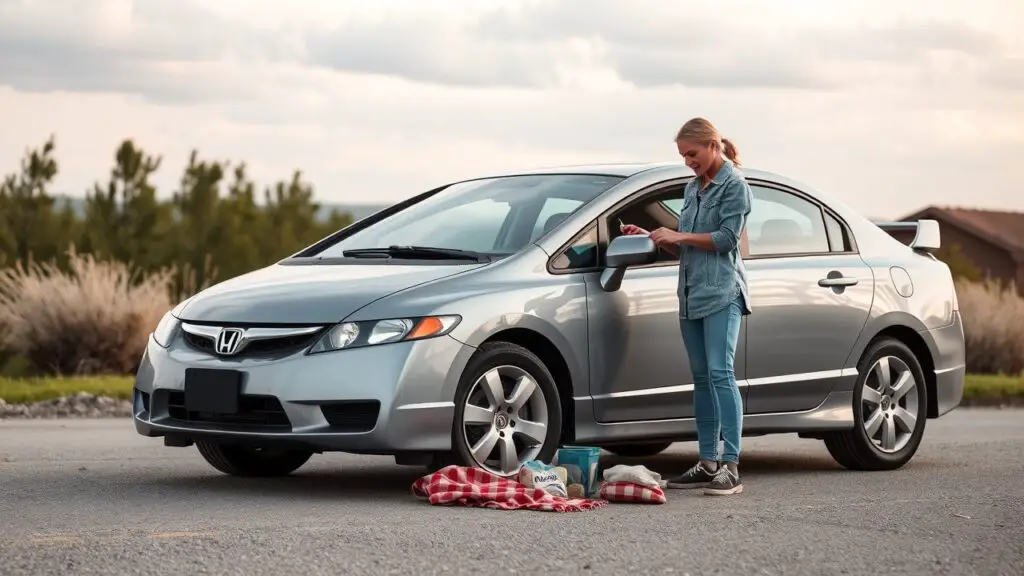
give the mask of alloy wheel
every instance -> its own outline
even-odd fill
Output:
[[[499,475],[511,475],[516,473],[524,462],[535,459],[541,450],[548,431],[549,420],[546,399],[542,388],[529,373],[517,366],[503,365],[488,370],[476,380],[469,392],[464,409],[462,423],[468,450],[477,466]]]
[[[908,364],[896,356],[883,356],[874,363],[864,381],[861,398],[861,406],[863,427],[869,440],[881,451],[890,454],[900,451],[910,440],[916,427],[919,416],[919,384]]]

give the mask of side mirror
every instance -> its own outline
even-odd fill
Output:
[[[627,267],[650,264],[657,261],[657,248],[653,241],[646,235],[626,235],[615,238],[608,247],[605,258],[606,262],[606,267],[601,276],[600,280],[602,289],[608,292],[612,292],[619,289]]]

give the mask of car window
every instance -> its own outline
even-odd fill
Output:
[[[583,202],[577,199],[554,197],[546,200],[537,219],[532,235],[531,240],[535,240],[553,228],[563,220],[573,213],[576,209],[582,206]]]
[[[677,217],[681,212],[683,205],[683,200],[682,196],[677,198],[672,198],[666,199],[661,201],[662,205],[673,212]]]
[[[619,224],[633,224],[650,231],[663,227],[674,230],[678,229],[679,210],[681,207],[684,185],[669,187],[653,195],[649,194],[642,196],[638,199],[627,204],[610,215],[608,221],[609,242],[620,235]],[[678,263],[678,257],[665,250],[658,250],[658,262],[667,262]]]
[[[826,214],[825,218],[827,233],[830,245],[831,252],[846,252],[852,250],[852,246],[843,226],[838,219],[830,214]]]
[[[380,246],[400,245],[405,244],[405,238],[418,238],[429,239],[417,243],[435,246],[489,252],[494,250],[499,232],[511,209],[508,203],[498,202],[491,199],[485,199],[457,206],[445,211],[427,215],[420,220],[410,223],[404,228],[388,230],[377,236]],[[461,224],[453,227],[449,225],[452,220],[460,220]]]
[[[598,240],[597,227],[596,223],[591,225],[582,235],[569,246],[555,257],[552,262],[552,267],[557,270],[570,270],[595,268],[598,264]]]
[[[573,213],[584,204],[621,181],[620,177],[587,175],[546,174],[489,178],[455,184],[420,202],[354,233],[323,249],[313,256],[330,258],[343,256],[343,250],[413,245],[465,250],[493,254],[508,254],[516,252],[532,240],[539,231],[543,231],[556,215]]]
[[[751,185],[753,200],[747,226],[750,256],[776,256],[800,254],[828,253],[831,249],[821,209],[815,204],[796,195],[776,189],[757,185]]]

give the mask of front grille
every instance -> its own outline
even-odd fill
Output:
[[[213,353],[214,349],[214,344],[212,339],[192,334],[186,332],[184,335],[185,342],[190,346],[198,350],[209,353]]]
[[[239,397],[239,411],[234,414],[224,414],[190,411],[186,410],[184,393],[180,391],[171,391],[165,390],[160,392],[166,393],[165,401],[168,415],[171,419],[192,423],[215,424],[227,425],[236,428],[247,428],[291,430],[291,424],[279,400],[273,396],[251,395],[243,395]]]
[[[326,420],[335,431],[342,432],[369,432],[375,428],[380,409],[380,402],[376,400],[359,400],[325,403],[320,406]]]
[[[256,358],[279,357],[285,356],[299,352],[313,344],[321,335],[323,331],[310,334],[305,334],[249,341],[241,351],[229,357],[233,358]],[[184,339],[187,345],[194,349],[207,354],[216,355],[213,338],[201,335],[184,332]]]

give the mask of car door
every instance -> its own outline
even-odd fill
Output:
[[[677,290],[679,269],[678,259],[663,250],[655,264],[627,269],[619,291],[606,292],[600,287],[599,272],[586,276],[588,305],[591,390],[596,421],[605,423],[693,418],[693,380],[680,330]],[[679,215],[668,207],[682,196],[684,183],[676,183],[639,193],[613,209],[600,219],[601,243],[604,247],[618,232],[619,223],[635,224],[649,230],[664,226],[676,229]],[[743,337],[742,333],[737,353],[737,378],[743,378]]]
[[[850,373],[849,355],[868,317],[873,297],[873,273],[858,254],[850,233],[837,216],[809,197],[787,187],[764,181],[750,180],[753,202],[747,226],[749,252],[745,259],[753,314],[747,317],[746,396],[746,414],[808,410],[820,404],[840,378]]]

